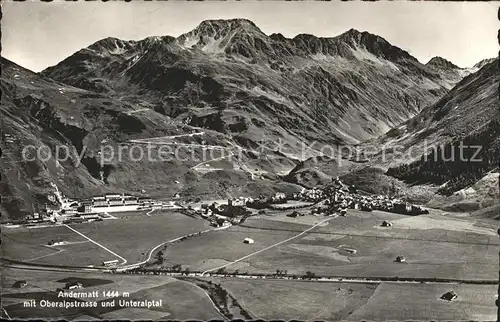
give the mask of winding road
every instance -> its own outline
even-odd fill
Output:
[[[149,251],[147,258],[145,260],[132,264],[125,266],[121,266],[115,270],[119,272],[133,269],[145,264],[150,261],[153,254],[153,253],[161,247],[170,243],[173,243],[183,239],[186,238],[217,230],[226,229],[230,227],[231,226],[227,226],[223,227],[215,228],[208,229],[198,232],[188,234],[166,241],[159,244]]]

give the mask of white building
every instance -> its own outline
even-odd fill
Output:
[[[247,244],[253,244],[254,242],[254,240],[250,238],[245,238],[243,242]]]

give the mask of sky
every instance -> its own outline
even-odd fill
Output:
[[[246,18],[252,20],[265,34],[280,33],[291,38],[302,32],[322,37],[334,37],[352,28],[380,35],[392,44],[407,51],[423,63],[435,56],[441,56],[462,67],[469,67],[485,58],[497,57],[498,53],[497,33],[500,23],[497,19],[498,4],[491,2],[408,2],[404,1],[378,2],[318,2],[302,1],[298,2],[270,1],[176,1],[160,2],[156,1],[108,2],[64,2],[60,0],[48,3],[36,2],[15,2],[2,0],[2,55],[20,65],[37,72],[56,64],[73,53],[103,38],[114,37],[126,40],[139,40],[149,36],[176,36],[194,29],[202,20],[213,19]]]

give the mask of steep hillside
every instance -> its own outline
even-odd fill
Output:
[[[486,58],[488,59],[484,59],[477,63],[472,67],[472,72],[476,72],[477,71],[486,65],[491,63],[498,59],[496,58]]]
[[[342,176],[346,166],[355,165],[343,179],[356,184],[367,191],[373,190],[384,182],[390,182],[397,178],[397,184],[407,197],[424,202],[434,200],[432,205],[450,209],[458,209],[465,204],[470,204],[469,209],[488,207],[495,197],[484,195],[485,191],[493,191],[498,183],[488,179],[498,167],[500,154],[500,117],[498,97],[498,87],[500,80],[497,68],[498,59],[485,64],[479,71],[466,77],[437,102],[423,109],[418,115],[376,139],[370,140],[348,150],[343,157],[356,162],[344,163],[344,170],[339,165],[338,159],[327,161],[326,165],[316,162],[313,157],[307,162],[300,163],[286,178],[291,182],[297,182],[296,178],[320,178],[311,181],[313,185],[326,183],[331,177],[315,175],[317,171],[324,169],[335,169],[338,175]],[[427,64],[436,65],[446,69],[455,68],[452,64],[441,59],[434,59]],[[474,195],[460,192],[474,186],[479,181],[489,188],[478,189]],[[363,176],[371,179],[362,181],[358,179]],[[438,194],[433,197],[430,191]],[[427,188],[418,190],[418,186]]]
[[[401,151],[407,152],[411,148],[410,156],[419,158],[425,151],[425,147],[429,148],[435,145],[441,145],[457,139],[462,139],[468,136],[478,136],[482,133],[491,133],[490,137],[493,141],[497,138],[494,133],[498,119],[498,99],[497,92],[500,79],[497,69],[497,62],[493,61],[486,65],[477,72],[466,77],[460,82],[447,94],[436,103],[425,108],[415,117],[402,124],[371,143],[391,147],[397,147]],[[405,161],[401,159],[394,163]]]
[[[296,167],[289,172],[284,178],[285,181],[300,184],[305,187],[312,188],[318,186],[322,186],[331,182],[333,178],[344,175],[358,168],[363,167],[364,163],[358,163],[348,160],[340,158],[333,158],[326,156],[317,156],[298,163]]]
[[[449,61],[441,57],[437,56],[432,59],[425,65],[431,68],[440,72],[440,74],[443,78],[447,79],[450,84],[456,84],[466,76],[477,70],[473,70],[466,68],[461,68]]]
[[[451,195],[447,196],[439,195],[434,196],[429,203],[429,206],[455,211],[470,212],[480,209],[492,209],[497,208],[496,216],[500,216],[500,211],[498,211],[498,205],[500,204],[499,181],[500,180],[498,172],[490,172],[473,184],[457,191]]]
[[[439,68],[423,65],[405,51],[389,43],[381,37],[352,29],[337,37],[323,38],[301,34],[289,40],[280,34],[265,35],[253,22],[243,19],[204,21],[195,29],[178,37],[152,37],[139,41],[127,41],[111,38],[104,39],[76,53],[55,66],[46,69],[43,74],[54,79],[82,88],[101,92],[128,102],[147,101],[154,110],[192,125],[202,127],[242,138],[248,145],[281,141],[289,149],[285,152],[297,155],[300,143],[315,141],[326,143],[355,143],[378,136],[411,117],[446,93],[458,79],[443,75]]]
[[[489,172],[497,169],[500,159],[500,117],[498,97],[498,87],[500,80],[496,60],[484,66],[477,72],[467,77],[435,104],[423,110],[419,115],[382,137],[378,143],[393,148],[398,148],[406,152],[406,157],[401,158],[393,154],[385,163],[394,165],[386,173],[410,183],[429,183],[440,185],[439,192],[445,195],[449,195],[475,184],[479,180],[488,176]],[[400,165],[406,160],[415,160],[415,161]],[[382,165],[381,155],[377,158]]]
[[[237,196],[244,192],[249,195],[257,196],[263,191],[271,191],[284,185],[276,181],[276,173],[290,170],[296,164],[281,155],[268,150],[252,152],[241,148],[238,143],[227,136],[216,131],[204,130],[180,123],[154,110],[145,102],[136,105],[97,93],[60,83],[34,73],[2,58],[0,84],[2,92],[0,111],[1,119],[1,135],[0,144],[3,153],[0,163],[1,174],[0,191],[2,198],[2,220],[9,218],[19,218],[45,204],[57,206],[58,202],[53,193],[58,189],[71,198],[80,198],[107,191],[123,191],[137,194],[144,190],[150,195],[159,198],[170,198],[177,193],[184,197],[208,196],[215,197]],[[211,164],[217,159],[228,160],[226,166]],[[290,184],[286,189],[299,189]]]

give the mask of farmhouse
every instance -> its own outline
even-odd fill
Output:
[[[241,198],[235,198],[233,199],[228,199],[227,205],[228,204],[230,206],[245,206],[246,204],[245,199]]]
[[[53,239],[48,242],[47,245],[50,246],[54,246],[59,245],[63,243],[63,240],[59,238],[55,239]]]
[[[243,243],[248,244],[253,244],[254,242],[254,240],[250,238],[245,238],[243,242]]]
[[[13,288],[23,288],[27,286],[27,282],[24,280],[20,280],[16,281],[13,285]]]
[[[303,216],[303,214],[297,211],[293,211],[292,213],[286,215],[287,217],[291,217],[294,218],[298,216]]]
[[[406,262],[406,258],[403,256],[397,256],[396,258],[396,262],[397,262],[401,263]]]
[[[226,227],[230,225],[230,222],[228,221],[224,218],[217,218],[211,222],[211,225],[215,227]]]
[[[458,296],[454,291],[451,291],[444,293],[441,297],[442,300],[451,301],[452,301],[459,297]]]
[[[68,282],[66,285],[66,289],[72,290],[73,289],[79,289],[83,288],[83,284],[79,282]]]
[[[116,258],[115,260],[103,261],[102,266],[109,267],[116,266],[118,264],[118,260]]]
[[[393,226],[392,222],[386,221],[382,221],[384,222],[380,225],[383,227],[391,227]]]

